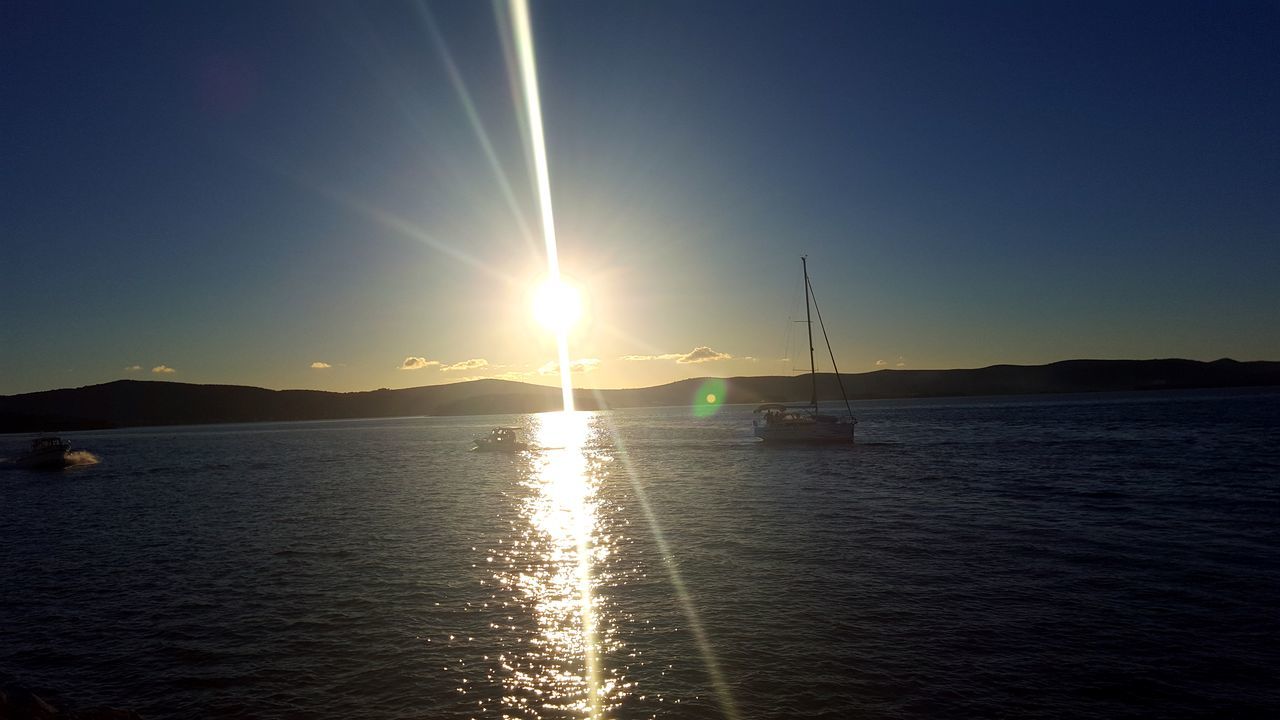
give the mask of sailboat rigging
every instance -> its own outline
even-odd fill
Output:
[[[801,406],[791,406],[780,404],[764,404],[754,410],[762,416],[752,422],[754,435],[767,443],[853,443],[856,424],[829,340],[807,271],[807,256],[801,256],[804,282],[806,323],[808,331],[811,389],[810,404]],[[819,412],[815,351],[813,340],[811,305],[817,316],[848,416],[844,418]]]

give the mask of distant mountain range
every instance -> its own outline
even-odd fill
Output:
[[[437,416],[537,412],[560,408],[560,389],[504,380],[485,380],[394,390],[340,393],[308,390],[270,390],[256,387],[122,380],[104,384],[0,397],[0,432],[32,432],[136,426],[389,417],[432,415]],[[998,365],[979,369],[939,370],[890,370],[840,375],[851,399],[903,398],[1261,386],[1280,385],[1280,362],[1219,360],[1211,362],[1167,359],[1163,360],[1073,360],[1035,366]],[[576,390],[574,400],[580,409],[668,406],[693,404],[707,378],[696,378],[648,388],[616,390]],[[722,403],[807,402],[810,392],[810,375],[723,378]],[[835,374],[818,374],[819,399],[838,400],[840,396]]]

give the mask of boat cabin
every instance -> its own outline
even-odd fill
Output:
[[[762,420],[764,425],[796,425],[822,423],[833,423],[842,421],[836,416],[820,414],[813,406],[790,406],[779,404],[765,404],[756,408],[753,412],[761,414],[761,420],[753,421],[753,425],[759,426]]]
[[[490,434],[489,439],[494,442],[505,442],[509,443],[517,441],[516,428],[504,427],[499,427],[492,430]]]
[[[496,427],[487,435],[475,438],[475,450],[512,452],[527,449],[527,444],[518,440],[517,432],[520,428],[510,427]]]
[[[49,436],[32,439],[31,448],[31,453],[58,451],[65,451],[70,448],[70,443],[58,437]]]

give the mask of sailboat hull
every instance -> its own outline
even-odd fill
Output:
[[[753,435],[768,444],[836,444],[840,443],[853,444],[855,424],[847,422],[768,423],[764,422],[756,422]]]
[[[753,434],[768,444],[820,444],[853,443],[856,420],[852,414],[831,346],[819,310],[818,319],[822,332],[848,414],[848,420],[842,420],[834,416],[820,413],[818,398],[817,376],[810,307],[817,307],[816,298],[812,298],[812,287],[807,270],[807,256],[801,256],[805,298],[805,322],[807,330],[810,370],[811,395],[809,405],[802,408],[775,403],[767,403],[756,409],[755,413],[763,413],[762,417],[753,422]]]

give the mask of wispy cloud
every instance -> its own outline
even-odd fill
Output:
[[[626,355],[619,359],[626,361],[665,361],[671,360],[684,364],[733,359],[732,355],[714,350],[707,346],[699,346],[687,353],[670,353],[647,355]],[[755,360],[748,356],[747,360]]]
[[[141,365],[136,365],[127,366],[123,368],[125,372],[137,372],[142,370]]]
[[[454,379],[457,382],[468,382],[480,380],[498,380],[521,381],[526,381],[538,373],[534,372],[504,371],[506,372],[488,375],[476,375],[459,377]]]
[[[627,355],[620,358],[621,360],[630,361],[674,360],[684,356],[680,353],[665,353],[667,354],[649,355]]]
[[[409,356],[404,359],[398,369],[403,370],[420,370],[428,367],[441,365],[440,361],[426,359],[425,357]]]
[[[675,362],[684,364],[691,363],[697,363],[722,360],[733,359],[731,354],[716,351],[706,346],[699,346],[690,352],[678,358]]]
[[[570,371],[573,373],[585,373],[593,371],[599,368],[601,361],[597,358],[584,358],[570,361]],[[545,364],[539,368],[538,373],[542,375],[552,375],[560,373],[559,362],[552,361]]]
[[[151,372],[157,374],[171,374],[176,372],[176,370],[163,364],[161,364],[152,368]]]
[[[448,372],[470,370],[487,367],[490,365],[488,361],[482,358],[473,358],[449,365],[440,367],[442,371]]]
[[[494,379],[516,381],[522,381],[530,378],[535,373],[531,372],[507,371],[496,375],[488,376],[488,379]]]
[[[882,367],[887,365],[888,364],[887,360],[879,359],[875,361],[874,365],[877,367]]]
[[[312,369],[328,369],[332,367],[330,364],[322,361],[316,361],[311,363],[309,367]]]

